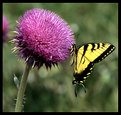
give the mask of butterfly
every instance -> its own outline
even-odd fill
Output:
[[[73,79],[72,84],[77,84],[81,85],[80,84],[84,87],[86,93],[86,90],[84,84],[83,84],[87,78],[88,78],[92,71],[94,67],[94,64],[99,62],[103,60],[104,59],[115,50],[115,46],[109,43],[87,43],[87,44],[80,46],[82,47],[76,48],[76,45],[74,44],[71,49],[70,52],[72,56],[72,63],[74,71],[73,75],[74,77],[74,81]],[[77,96],[76,89],[75,91],[75,95]]]

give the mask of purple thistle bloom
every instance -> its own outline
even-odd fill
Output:
[[[54,13],[50,11],[42,9],[37,9],[37,8],[30,10],[26,11],[24,15],[19,18],[16,33],[17,31],[17,36],[15,36],[14,40],[16,44],[15,50],[16,48],[21,58],[24,58],[27,64],[30,64],[34,66],[32,67],[38,67],[38,70],[44,63],[47,68],[49,67],[51,68],[52,63],[53,65],[63,61],[67,59],[70,53],[69,50],[71,47],[75,42],[72,30],[71,29],[66,22],[57,15]]]
[[[1,17],[3,18],[2,26],[3,36],[3,42],[5,42],[7,40],[8,36],[7,36],[9,28],[8,27],[8,21],[6,17],[5,16]]]

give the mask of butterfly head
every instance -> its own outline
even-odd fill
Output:
[[[84,82],[85,81],[81,81],[73,80],[72,82],[73,86],[75,84],[83,84]]]

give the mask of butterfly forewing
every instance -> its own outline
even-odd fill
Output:
[[[76,55],[74,55],[74,76],[77,82],[78,81],[84,80],[84,78],[85,78],[89,75],[90,75],[91,72],[93,68],[94,63],[97,63],[102,60],[106,57],[112,52],[113,52],[115,48],[112,44],[108,43],[88,43],[90,44],[86,44],[81,47],[77,50]]]
[[[102,50],[102,53],[92,62],[97,63],[100,61],[104,59],[111,53],[115,50],[115,46],[111,45],[113,44],[106,43],[103,45],[105,46],[100,48],[100,53]],[[98,53],[98,50],[97,51]]]
[[[83,57],[87,58],[87,60],[89,60],[91,62],[96,63],[100,61],[109,55],[115,48],[114,46],[108,43],[101,43],[93,44],[95,43],[92,43],[85,45],[80,48],[79,47],[78,53],[86,52],[81,55],[85,55]]]

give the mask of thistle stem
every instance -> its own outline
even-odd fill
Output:
[[[22,110],[22,104],[25,91],[26,88],[28,75],[31,68],[31,66],[27,64],[26,65],[25,70],[22,76],[20,84],[18,91],[16,104],[15,108],[15,112],[21,112]]]

